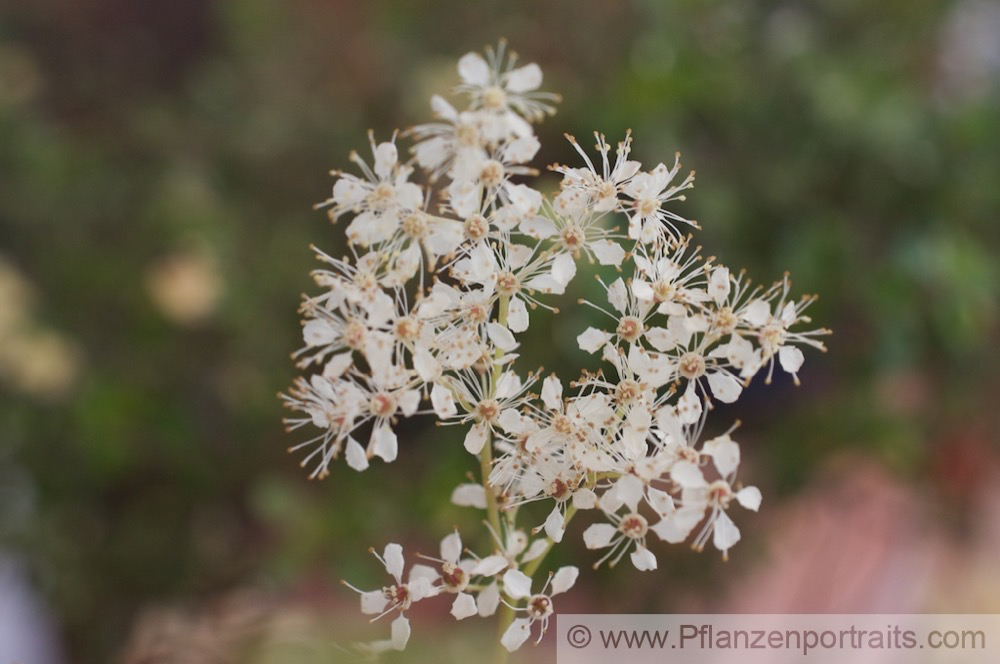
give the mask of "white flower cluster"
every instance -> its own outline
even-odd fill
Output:
[[[481,483],[458,485],[452,501],[485,511],[491,534],[481,557],[464,550],[457,532],[446,536],[434,565],[414,564],[403,583],[404,562],[400,546],[390,543],[379,558],[393,578],[389,586],[361,594],[362,611],[375,615],[395,613],[391,640],[368,645],[369,649],[403,648],[411,631],[405,613],[414,602],[442,594],[453,595],[453,617],[490,616],[503,604],[503,647],[517,649],[538,625],[540,639],[554,608],[552,597],[572,587],[578,568],[562,567],[534,592],[532,579],[550,548],[563,539],[568,521],[581,509],[595,516],[581,536],[587,548],[604,550],[600,562],[617,563],[626,553],[639,571],[657,568],[649,533],[670,544],[690,539],[699,551],[709,539],[724,555],[741,537],[727,510],[733,503],[757,511],[762,494],[736,481],[741,449],[728,433],[703,442],[700,435],[713,401],[734,402],[759,370],[771,377],[776,363],[795,377],[803,362],[802,346],[824,347],[816,338],[828,330],[799,330],[812,298],[790,299],[788,277],[769,288],[756,287],[692,248],[687,230],[698,228],[671,208],[693,184],[693,174],[681,177],[679,160],[646,170],[632,158],[630,134],[613,149],[598,133],[595,160],[570,136],[584,167],[551,166],[562,178],[560,193],[549,199],[526,183],[539,173],[528,165],[540,147],[531,125],[553,111],[557,96],[538,91],[543,77],[537,64],[521,65],[501,46],[460,58],[457,94],[469,102],[461,112],[439,95],[430,100],[437,121],[411,129],[413,159],[401,161],[395,139],[380,143],[370,136],[372,163],[352,152],[359,174],[339,172],[326,208],[334,221],[346,216],[351,257],[336,258],[317,251],[324,268],[313,273],[322,293],[303,301],[305,346],[294,356],[310,376],[299,378],[283,399],[296,414],[286,420],[290,429],[312,426],[319,434],[297,446],[314,477],[327,476],[331,462],[343,455],[351,469],[366,470],[374,456],[391,463],[398,455],[397,420],[431,412],[443,423],[465,425],[464,448],[480,460]],[[584,303],[606,314],[608,324],[582,332],[576,340],[584,351],[600,354],[608,368],[572,381],[568,395],[560,378],[516,371],[518,336],[529,328],[531,311],[564,293],[580,265],[599,263],[628,275],[604,285],[608,303]],[[547,502],[547,518],[527,529],[517,524],[519,508],[530,502]],[[423,184],[411,181],[418,166],[427,175]],[[428,205],[433,193],[444,200],[435,210]]]

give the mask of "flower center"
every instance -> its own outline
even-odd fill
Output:
[[[387,182],[383,182],[376,186],[374,190],[367,196],[367,203],[368,207],[375,211],[383,211],[389,207],[393,200],[395,192],[393,186]]]
[[[397,337],[403,341],[410,341],[416,338],[420,333],[422,325],[420,321],[408,316],[397,319],[395,326],[395,332]]]
[[[484,107],[490,110],[498,110],[504,108],[506,104],[507,95],[502,88],[496,86],[492,86],[483,91],[483,103]]]
[[[700,354],[693,352],[688,352],[681,357],[678,368],[682,376],[689,380],[695,380],[705,374],[706,364],[704,359]]]
[[[464,231],[467,237],[474,241],[482,239],[488,232],[489,228],[489,224],[485,217],[481,215],[475,214],[464,221]]]
[[[676,291],[674,284],[665,280],[660,280],[653,284],[654,297],[657,302],[673,301]]]
[[[617,190],[613,183],[605,181],[603,181],[600,185],[597,192],[597,197],[599,201],[605,201],[609,199],[616,198],[617,194]]]
[[[558,500],[568,497],[570,492],[570,488],[568,484],[560,478],[557,478],[551,483],[547,489],[547,494]]]
[[[641,392],[641,388],[638,382],[630,378],[620,382],[616,387],[615,397],[619,404],[626,404],[630,403],[638,398]]]
[[[484,185],[488,187],[496,187],[502,183],[504,176],[504,168],[502,164],[495,160],[488,160],[483,166],[481,171],[480,178]]]
[[[648,217],[652,215],[660,209],[660,201],[655,198],[649,198],[645,199],[642,199],[636,202],[636,207],[641,217]]]
[[[484,305],[476,303],[469,306],[466,311],[466,316],[468,321],[474,324],[482,324],[488,319],[489,313]]]
[[[760,341],[761,345],[768,353],[772,354],[781,346],[784,341],[785,335],[784,329],[778,324],[774,323],[770,323],[763,328],[760,333]]]
[[[371,398],[369,406],[371,413],[378,417],[388,417],[395,413],[396,409],[396,403],[394,398],[389,393],[381,392],[376,394]]]
[[[348,423],[353,429],[353,422],[349,422],[346,414],[339,410],[335,410],[332,408],[326,408],[322,413],[322,417],[325,418],[324,428],[328,427],[336,431],[342,430]]]
[[[565,226],[561,233],[561,238],[564,246],[571,251],[577,251],[585,244],[585,234],[578,226],[572,224]]]
[[[468,576],[464,570],[453,563],[446,562],[442,565],[441,572],[442,581],[448,589],[454,592],[459,592],[465,589],[468,585],[469,580]]]
[[[713,322],[713,324],[719,334],[723,335],[732,333],[735,329],[737,324],[737,318],[730,307],[724,307],[717,312]]]
[[[362,350],[366,336],[366,326],[356,319],[352,318],[347,323],[344,328],[342,335],[342,340],[345,346],[354,350]]]
[[[488,422],[493,422],[498,416],[500,412],[500,406],[494,399],[485,399],[477,404],[476,410],[481,419]]]
[[[416,212],[407,216],[402,223],[402,229],[405,234],[411,238],[416,239],[421,239],[425,237],[429,231],[426,216],[420,212]]]
[[[640,338],[644,330],[643,322],[634,316],[627,316],[622,318],[616,330],[619,337],[625,341],[634,342]]]
[[[570,418],[562,413],[553,418],[553,428],[558,432],[562,434],[569,434],[572,430],[572,424]]]
[[[700,454],[693,448],[684,446],[679,448],[677,452],[678,459],[696,464],[700,463]]]
[[[512,272],[506,271],[497,275],[497,291],[500,295],[509,296],[514,294],[520,290],[520,282]]]
[[[724,508],[727,507],[729,502],[732,497],[732,487],[724,480],[717,480],[708,486],[707,492],[707,496],[710,502],[717,504]]]
[[[620,531],[628,538],[635,540],[643,538],[648,533],[648,523],[644,516],[637,513],[631,513],[623,518],[619,527]]]
[[[537,620],[550,616],[553,612],[553,604],[551,598],[545,595],[540,594],[531,597],[528,602],[527,609],[530,617]]]
[[[378,287],[378,281],[374,273],[368,270],[363,270],[356,273],[353,280],[356,287],[363,292],[372,291]]]
[[[385,597],[393,606],[400,605],[404,608],[408,607],[409,599],[409,591],[406,585],[395,585],[383,588],[383,593]]]
[[[479,145],[480,140],[479,131],[473,124],[464,123],[457,126],[456,131],[456,138],[460,144],[467,147],[471,147]]]

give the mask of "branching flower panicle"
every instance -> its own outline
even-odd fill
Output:
[[[822,350],[826,329],[811,328],[806,310],[816,297],[792,298],[788,276],[769,287],[753,286],[742,272],[734,273],[693,246],[689,230],[700,228],[677,208],[694,184],[694,173],[682,174],[679,155],[646,171],[634,157],[631,131],[613,146],[599,131],[593,151],[566,135],[582,166],[550,165],[561,178],[560,190],[550,197],[534,185],[538,170],[532,163],[540,147],[532,125],[554,113],[559,96],[542,91],[542,70],[535,64],[524,64],[501,42],[497,48],[461,57],[455,94],[468,103],[461,110],[437,94],[430,100],[435,119],[380,143],[369,133],[370,160],[352,151],[353,172],[336,171],[331,197],[319,204],[335,222],[345,218],[349,255],[339,258],[315,250],[323,266],[312,273],[320,292],[303,299],[303,346],[292,356],[304,372],[281,398],[292,413],[285,421],[289,430],[313,430],[313,435],[292,448],[313,477],[326,477],[341,456],[354,471],[367,471],[376,458],[388,463],[411,452],[395,432],[401,419],[427,415],[464,430],[463,447],[477,459],[478,479],[456,484],[451,502],[481,512],[486,531],[478,547],[466,548],[457,530],[443,537],[437,556],[424,555],[405,575],[402,548],[392,543],[376,556],[392,578],[384,588],[359,592],[362,612],[379,618],[392,614],[390,638],[356,646],[366,653],[403,648],[410,637],[409,607],[446,594],[455,620],[500,616],[499,646],[512,652],[534,635],[541,640],[555,609],[553,597],[572,588],[579,569],[569,565],[541,579],[540,568],[551,548],[570,537],[569,523],[580,513],[591,515],[591,524],[577,535],[588,549],[599,551],[594,567],[628,558],[640,572],[656,570],[659,544],[689,542],[698,551],[710,543],[725,557],[741,537],[729,508],[759,509],[761,492],[736,480],[741,448],[728,432],[705,441],[702,437],[714,401],[733,402],[760,371],[769,383],[778,365],[798,383],[806,346]],[[571,380],[516,368],[522,336],[538,306],[558,313],[571,280],[597,263],[614,272],[599,301],[577,303],[600,311],[595,325],[579,332],[577,344],[605,365]],[[400,158],[399,137],[413,139],[409,159]]]

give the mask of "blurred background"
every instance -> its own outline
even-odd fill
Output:
[[[379,136],[429,118],[429,95],[454,84],[456,58],[506,36],[525,61],[542,65],[546,89],[564,95],[558,116],[541,125],[539,165],[574,160],[564,130],[583,138],[598,128],[615,141],[631,127],[637,157],[650,166],[679,150],[699,181],[680,212],[702,222],[705,252],[768,283],[790,269],[797,293],[820,293],[813,320],[835,330],[826,355],[808,354],[799,389],[783,378],[766,389],[759,380],[737,407],[720,409],[709,426],[722,431],[741,418],[745,479],[764,489],[764,510],[735,518],[745,535],[729,563],[679,547],[657,547],[661,570],[645,576],[626,568],[586,575],[558,609],[584,612],[769,611],[1000,612],[1000,514],[998,320],[1000,225],[1000,4],[991,0],[645,1],[354,2],[347,0],[7,0],[0,11],[0,662],[336,662],[338,641],[385,636],[389,625],[367,626],[341,577],[365,587],[382,583],[382,570],[365,549],[392,541],[430,553],[454,523],[476,532],[476,514],[447,505],[447,496],[472,466],[456,435],[419,420],[405,424],[400,462],[357,474],[340,464],[328,480],[310,483],[286,448],[301,438],[284,432],[277,398],[296,373],[288,356],[301,342],[296,309],[314,263],[308,243],[338,253],[343,233],[310,207],[330,194],[329,169],[345,167],[350,148],[365,148],[368,127]],[[557,318],[534,318],[522,365],[572,374],[593,360],[565,344],[589,323],[588,314],[567,310]],[[442,602],[415,616],[411,655],[460,661],[466,632],[488,634],[489,624],[455,630]],[[594,556],[578,547],[552,560],[587,565]],[[578,279],[569,298],[588,295],[591,279]]]

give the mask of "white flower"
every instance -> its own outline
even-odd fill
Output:
[[[533,155],[539,146],[533,136],[518,139],[502,151],[490,153],[484,152],[464,152],[457,157],[450,172],[452,181],[446,189],[450,207],[460,217],[467,218],[477,214],[484,214],[485,210],[500,209],[501,220],[510,227],[537,212],[542,202],[542,195],[525,185],[512,183],[510,177],[518,175],[533,175],[533,169],[518,165],[528,155]]]
[[[617,347],[633,348],[642,346],[646,342],[658,350],[667,350],[676,345],[676,335],[669,330],[651,325],[651,320],[655,313],[652,300],[639,298],[636,290],[628,288],[623,279],[619,278],[610,285],[605,287],[609,301],[615,312],[609,311],[597,305],[587,302],[587,304],[611,317],[615,323],[614,331],[603,335],[596,334],[593,328],[588,329],[584,338],[578,340],[583,348],[592,352],[598,348],[599,339],[603,337],[605,343],[611,343]],[[666,376],[661,384],[670,379]]]
[[[679,184],[671,185],[680,168],[679,153],[673,167],[669,169],[662,163],[648,173],[642,172],[633,176],[624,188],[624,193],[632,199],[632,212],[629,222],[629,237],[645,244],[664,241],[668,239],[677,240],[681,235],[675,224],[682,223],[697,228],[697,223],[686,219],[663,207],[664,204],[676,200],[684,200],[684,196],[679,192],[693,187],[694,179],[693,171]]]
[[[435,94],[431,99],[431,106],[435,115],[441,122],[429,123],[416,126],[410,132],[417,141],[412,150],[418,164],[430,173],[432,181],[449,170],[454,162],[468,152],[480,152],[486,149],[486,143],[481,126],[484,114],[473,111],[459,112],[441,96]]]
[[[602,265],[621,266],[626,254],[625,250],[618,242],[619,236],[616,228],[606,228],[604,224],[605,214],[594,212],[588,208],[571,211],[559,211],[550,205],[542,205],[542,214],[526,218],[520,222],[519,231],[523,234],[539,240],[550,240],[562,251],[569,253],[575,260],[585,255],[591,262],[595,261]]]
[[[501,41],[497,49],[487,48],[485,60],[479,53],[470,52],[459,60],[458,71],[463,83],[455,89],[469,96],[472,110],[482,110],[485,116],[481,124],[487,141],[502,142],[516,136],[525,136],[531,134],[530,122],[537,122],[547,114],[553,114],[555,110],[553,103],[559,100],[559,96],[550,93],[536,92],[542,83],[542,71],[535,63],[515,68],[517,58],[514,53],[506,53],[506,43]]]
[[[707,344],[711,340],[703,339],[700,344],[691,343],[675,347],[668,354],[672,377],[683,378],[689,384],[693,384],[707,396],[701,380],[706,382],[713,395],[724,403],[731,403],[736,401],[742,392],[743,384],[732,374],[727,345],[720,347],[706,354]]]
[[[508,371],[500,375],[492,389],[484,389],[477,374],[466,371],[459,374],[461,380],[453,383],[452,388],[458,396],[460,402],[468,405],[469,409],[465,414],[454,419],[455,423],[472,424],[464,440],[465,449],[471,454],[479,454],[483,447],[491,437],[499,431],[502,416],[506,413],[514,411],[527,401],[529,389],[535,379],[533,375],[523,382],[514,372]]]
[[[416,575],[427,578],[439,592],[455,595],[450,612],[458,621],[476,614],[478,610],[475,597],[467,591],[479,561],[473,558],[462,558],[463,548],[459,533],[454,531],[441,540],[439,558],[423,557],[437,563],[437,568],[426,566],[415,566],[411,571],[411,579]]]
[[[303,448],[314,447],[301,463],[303,467],[311,463],[317,465],[310,478],[325,478],[329,473],[328,467],[332,460],[336,459],[346,444],[348,452],[348,460],[355,469],[362,470],[367,467],[367,456],[363,447],[350,436],[366,409],[365,393],[351,381],[330,378],[320,375],[313,375],[307,380],[301,377],[297,378],[287,395],[282,395],[286,407],[303,413],[303,417],[287,417],[284,422],[290,431],[310,424],[324,431],[320,435],[290,448],[293,452]]]
[[[689,239],[681,240],[668,254],[655,254],[651,257],[639,252],[634,258],[638,273],[631,282],[631,289],[634,297],[641,301],[655,303],[659,313],[682,317],[687,315],[689,305],[707,300],[708,296],[705,291],[705,275],[706,265],[696,251],[688,254]]]
[[[595,131],[596,148],[601,155],[601,167],[600,172],[573,136],[565,135],[586,163],[586,168],[573,168],[557,165],[551,168],[563,174],[562,189],[556,200],[558,207],[563,210],[575,211],[588,209],[597,212],[605,212],[622,209],[622,202],[619,198],[625,186],[640,170],[642,164],[628,159],[631,149],[631,134],[629,130],[624,140],[618,143],[615,163],[613,167],[609,163],[610,146],[603,135]]]
[[[377,144],[370,132],[369,139],[374,159],[372,168],[353,150],[349,158],[360,168],[364,177],[360,178],[352,174],[336,172],[339,177],[334,186],[332,197],[317,207],[330,207],[329,214],[334,221],[348,212],[356,214],[346,231],[349,241],[363,246],[367,246],[388,240],[396,230],[404,214],[422,208],[423,195],[419,186],[408,181],[412,171],[411,167],[399,163],[397,150],[394,140]]]
[[[802,332],[794,332],[789,329],[797,323],[812,320],[802,313],[817,298],[813,297],[805,297],[798,301],[789,301],[790,282],[787,276],[759,299],[753,300],[747,307],[746,318],[748,323],[756,327],[763,362],[770,361],[767,382],[770,382],[776,355],[783,369],[792,375],[797,385],[799,381],[797,374],[804,360],[801,350],[791,344],[802,344],[825,350],[825,345],[814,337],[829,334],[827,329],[821,329]],[[776,299],[772,313],[767,300],[772,298]]]
[[[612,523],[596,523],[589,526],[583,535],[587,549],[611,548],[596,564],[595,567],[611,558],[609,566],[614,567],[626,553],[633,549],[630,558],[634,566],[641,571],[655,570],[657,566],[656,558],[646,547],[646,536],[649,531],[648,521],[638,510],[639,501],[644,497],[645,487],[642,481],[634,475],[624,475],[602,497],[599,504],[604,514]],[[626,514],[619,514],[618,510],[623,506],[627,508]],[[670,497],[665,495],[668,502]]]
[[[537,621],[541,626],[538,638],[539,642],[548,627],[549,619],[554,611],[553,596],[567,591],[574,585],[579,573],[578,567],[568,566],[559,569],[555,574],[550,576],[545,585],[538,594],[531,594],[531,579],[518,570],[511,569],[506,572],[503,578],[503,592],[513,600],[526,599],[525,606],[514,609],[527,615],[522,618],[516,618],[507,629],[501,639],[502,645],[510,652],[517,650],[529,638],[532,627]]]
[[[703,526],[694,540],[693,547],[700,551],[711,535],[715,547],[722,552],[724,558],[728,557],[728,550],[738,542],[741,536],[740,531],[726,512],[733,499],[746,509],[758,511],[761,501],[761,493],[756,487],[750,486],[734,490],[732,483],[739,461],[739,449],[737,444],[726,435],[706,442],[702,452],[711,458],[721,478],[711,482],[706,481],[698,465],[687,460],[676,462],[671,471],[671,478],[682,489],[680,503],[676,510],[652,528],[664,541],[675,543],[685,540],[698,523],[709,513]]]
[[[402,546],[392,543],[386,546],[381,556],[373,550],[373,554],[381,562],[393,579],[394,583],[379,590],[369,591],[362,591],[343,581],[346,586],[359,593],[361,602],[361,611],[366,615],[375,615],[379,618],[393,611],[398,611],[400,615],[391,624],[392,647],[398,650],[404,650],[410,634],[410,625],[404,613],[416,602],[436,595],[438,591],[427,577],[420,574],[415,575],[412,569],[407,584],[402,582],[404,563]]]
[[[384,264],[378,252],[369,252],[359,257],[355,253],[353,264],[348,258],[338,259],[314,248],[318,259],[331,266],[331,270],[313,270],[312,275],[317,284],[328,289],[325,294],[308,299],[303,306],[305,310],[317,304],[327,304],[331,306],[338,306],[341,300],[345,299],[353,303],[363,305],[381,292],[387,275]],[[353,245],[349,248],[353,254],[355,250]]]

